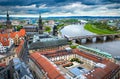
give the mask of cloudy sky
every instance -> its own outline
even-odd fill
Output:
[[[24,16],[24,15],[31,16],[36,16],[40,13],[44,16],[120,16],[120,0],[0,0],[0,15],[2,15],[6,14],[7,9],[11,15]]]

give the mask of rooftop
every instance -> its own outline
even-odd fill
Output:
[[[33,43],[29,43],[29,49],[39,49],[43,48],[56,47],[68,44],[66,39],[56,37],[52,37],[47,35],[37,35],[33,37],[32,42]]]
[[[17,32],[13,32],[9,33],[0,34],[0,42],[1,42],[3,46],[9,46],[9,38],[15,38],[16,34],[17,35],[20,37],[24,37],[26,33],[24,29],[21,29],[21,30]]]
[[[97,54],[103,55],[108,58],[112,58],[112,55],[106,52],[104,52],[98,49],[91,48],[84,46],[80,45],[77,47],[85,50],[91,51]]]
[[[116,63],[111,62],[107,60],[105,60],[101,62],[103,63],[107,66],[104,68],[99,68],[101,67],[96,68],[95,67],[92,71],[85,75],[88,79],[104,79],[109,78],[109,79],[113,77],[114,75],[115,73],[116,75],[116,72],[120,71],[120,66],[115,64]]]
[[[27,65],[22,61],[18,58],[13,58],[12,60],[12,64],[14,68],[14,70],[17,72],[14,72],[14,75],[17,74],[18,78],[23,79],[23,77],[27,76],[28,77],[30,78],[28,79],[33,79],[33,77]],[[18,72],[20,74],[15,73]]]
[[[30,29],[34,28],[37,28],[37,26],[29,25],[25,26],[22,27],[24,28],[32,28]]]
[[[46,71],[48,76],[50,79],[65,79],[64,75],[61,73],[60,72],[50,61],[40,54],[41,53],[35,52],[37,53],[33,53],[29,56],[37,63],[38,63],[39,66],[43,69],[44,69],[45,73]]]
[[[48,73],[48,77],[51,79],[53,79],[58,75],[60,75],[61,78],[62,76],[64,77],[60,79],[65,79],[65,78],[61,73],[60,69],[58,70],[59,67],[50,63],[52,62],[47,58],[54,57],[63,56],[69,54],[76,54],[83,57],[96,63],[95,68],[94,68],[88,72],[84,73],[83,75],[87,77],[87,79],[101,79],[112,78],[116,72],[120,70],[120,66],[110,61],[100,57],[96,56],[92,54],[87,53],[78,49],[72,49],[71,51],[63,50],[58,50],[49,52],[51,51],[46,52],[48,51],[42,53],[40,52],[35,52],[30,55],[30,56],[34,61],[34,62],[39,64],[40,67]]]

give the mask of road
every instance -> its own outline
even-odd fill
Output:
[[[21,59],[25,62],[27,63],[29,59],[29,51],[27,45],[27,40],[25,40],[24,49],[23,53],[21,55]]]

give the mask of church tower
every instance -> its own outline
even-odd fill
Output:
[[[57,36],[58,32],[57,33],[58,29],[57,31],[57,25],[54,25],[53,30],[53,35],[56,36]]]
[[[8,12],[7,10],[7,16],[6,20],[7,18],[6,24],[7,28],[11,28],[11,23]]]
[[[42,34],[43,32],[43,26],[42,21],[41,14],[39,14],[39,19],[38,23],[39,29],[39,33]]]

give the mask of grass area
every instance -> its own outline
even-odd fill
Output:
[[[120,33],[120,32],[115,31],[111,31],[107,29],[100,29],[95,27],[94,25],[90,24],[86,24],[84,28],[89,31],[97,34],[111,34]]]
[[[77,48],[78,45],[70,45],[70,48],[74,49]]]
[[[74,49],[78,47],[74,45],[72,45],[71,44],[70,48]]]

